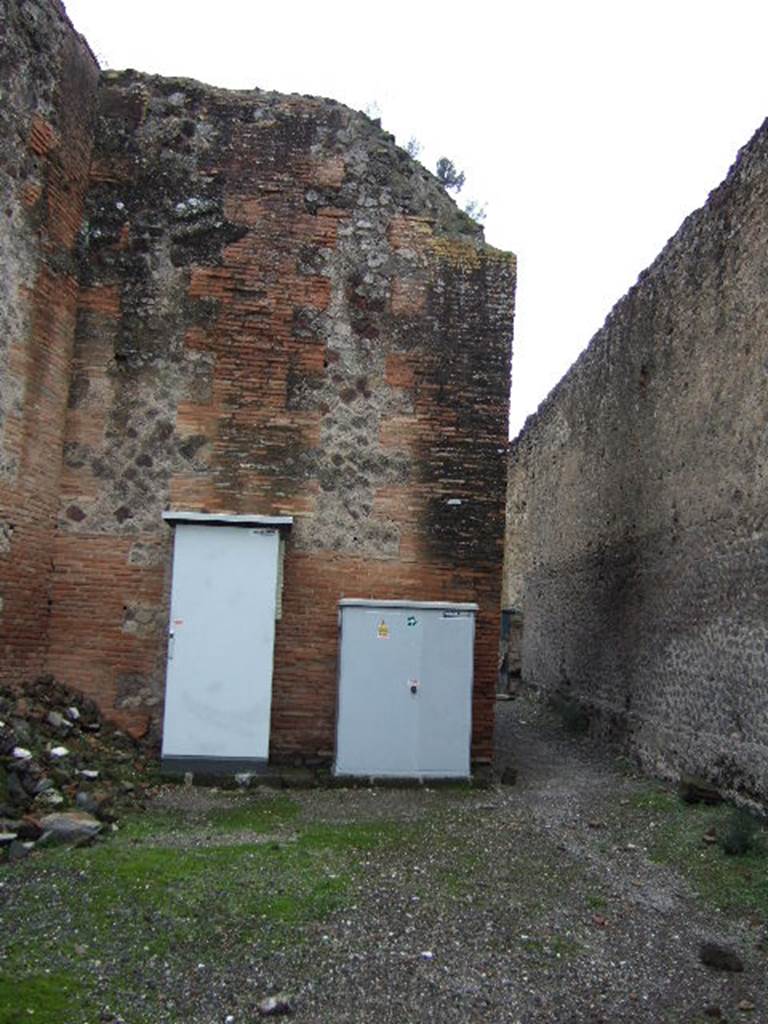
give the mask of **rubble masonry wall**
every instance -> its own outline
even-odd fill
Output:
[[[706,775],[730,793],[763,800],[768,794],[768,271],[768,121],[745,147],[724,183],[688,218],[657,259],[615,308],[581,357],[512,444],[509,474],[505,603],[524,607],[523,678],[530,684],[582,704],[590,713],[593,733],[621,739],[650,771],[672,777],[683,771]]]

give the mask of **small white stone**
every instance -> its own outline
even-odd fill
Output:
[[[261,1001],[258,1006],[259,1013],[263,1016],[274,1016],[292,1012],[292,1001],[291,997],[282,995],[271,996]]]
[[[49,752],[51,757],[56,759],[60,759],[65,757],[69,755],[69,749],[63,746],[57,746],[52,748]]]
[[[83,769],[78,773],[84,778],[90,780],[96,780],[99,776],[99,771],[92,769]]]
[[[18,746],[13,748],[12,755],[15,759],[20,760],[26,760],[32,758],[32,752],[26,748]]]
[[[77,707],[71,706],[66,709],[66,713],[69,719],[76,721],[80,719],[80,713]]]
[[[64,802],[64,796],[55,789],[48,789],[39,794],[37,798],[40,803],[53,808],[61,806]]]
[[[430,960],[434,959],[434,952],[427,950],[420,953],[421,958],[425,960]]]

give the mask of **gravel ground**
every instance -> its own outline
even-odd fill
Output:
[[[650,786],[619,762],[592,752],[588,739],[566,735],[548,711],[521,698],[498,704],[497,767],[517,767],[518,784],[484,790],[338,789],[289,792],[300,808],[295,819],[267,838],[289,845],[304,823],[400,822],[403,840],[359,853],[352,887],[339,911],[300,926],[300,941],[239,949],[236,934],[222,939],[221,952],[190,969],[169,958],[148,957],[132,996],[120,1002],[118,1019],[214,1024],[255,1021],[259,1000],[278,992],[292,995],[293,1020],[307,1024],[374,1024],[432,1022],[551,1024],[634,1022],[646,1024],[694,1024],[711,1020],[768,1022],[768,962],[760,943],[764,922],[728,917],[704,902],[674,870],[651,862],[647,854],[656,826],[652,812],[638,809],[638,799]],[[193,817],[237,802],[228,794],[178,788],[161,793],[155,807]],[[744,972],[728,973],[705,967],[698,958],[701,941],[712,939],[731,945],[744,960]],[[24,893],[9,871],[2,886],[11,920],[23,920],[22,903],[34,900],[35,872],[26,871]],[[185,832],[188,846],[221,845],[221,836],[193,828]],[[176,834],[155,840],[168,846],[184,842]],[[67,920],[64,901],[55,913]],[[235,833],[235,841],[248,841],[248,834]],[[149,1017],[146,992],[153,993]]]
[[[594,754],[587,739],[566,735],[552,715],[532,701],[519,700],[497,704],[497,768],[517,767],[518,784],[478,793],[440,813],[417,861],[384,866],[375,860],[358,896],[355,912],[336,921],[327,940],[312,949],[310,977],[299,990],[296,1019],[309,1022],[509,1022],[573,1024],[580,1022],[692,1022],[716,1019],[768,1021],[766,956],[758,947],[755,924],[737,922],[704,905],[673,870],[651,863],[643,851],[654,823],[631,812],[632,795],[647,791],[647,781],[627,773],[624,765]],[[358,792],[351,796],[356,814],[411,815],[416,794]],[[714,971],[699,962],[700,943],[713,938],[737,948],[747,967],[740,975]],[[467,850],[467,840],[476,849],[467,880],[447,897],[441,880],[431,893],[430,879]],[[297,976],[307,975],[307,961],[296,964]],[[289,989],[292,966],[288,958],[286,979]],[[418,879],[419,899],[412,897]]]

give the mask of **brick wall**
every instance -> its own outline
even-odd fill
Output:
[[[726,180],[685,223],[633,289],[617,304],[600,332],[513,444],[510,459],[507,560],[507,600],[524,608],[523,676],[529,683],[582,704],[591,716],[593,735],[620,739],[647,769],[673,778],[683,770],[708,776],[727,792],[760,801],[768,797],[768,522],[768,402],[768,122],[741,152]]]
[[[125,725],[139,732],[161,717],[172,532],[160,519],[164,508],[295,516],[286,551],[283,615],[276,634],[272,755],[331,751],[334,737],[338,599],[347,596],[479,602],[473,751],[476,759],[490,756],[497,654],[504,513],[504,465],[515,260],[483,244],[480,228],[459,212],[437,182],[369,119],[330,101],[260,92],[230,93],[187,81],[106,72],[100,85],[98,121],[86,211],[87,226],[64,453],[48,667],[65,681],[88,692]]]
[[[77,293],[76,249],[91,150],[98,68],[84,41],[73,32],[60,3],[7,0],[0,5],[3,32],[0,51],[0,292],[4,298],[0,306],[0,681],[13,684],[42,670],[46,650],[53,540],[57,512],[62,446]]]

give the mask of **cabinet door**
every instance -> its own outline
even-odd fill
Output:
[[[337,743],[335,769],[337,774],[368,776],[417,776],[418,696],[412,691],[419,674],[421,632],[408,625],[409,613],[402,609],[349,606],[343,608],[340,643],[339,698],[337,717]]]
[[[471,706],[473,666],[474,616],[471,612],[440,611],[430,609],[423,620],[422,651],[418,690],[417,765],[419,775],[441,777],[468,777],[470,772]]]
[[[342,610],[337,738],[335,770],[340,775],[407,777],[469,777],[470,763],[471,704],[474,615],[433,608],[395,608],[364,606],[344,606]]]
[[[268,759],[279,538],[276,531],[243,527],[178,524],[175,535],[162,758],[225,759],[259,761]]]

